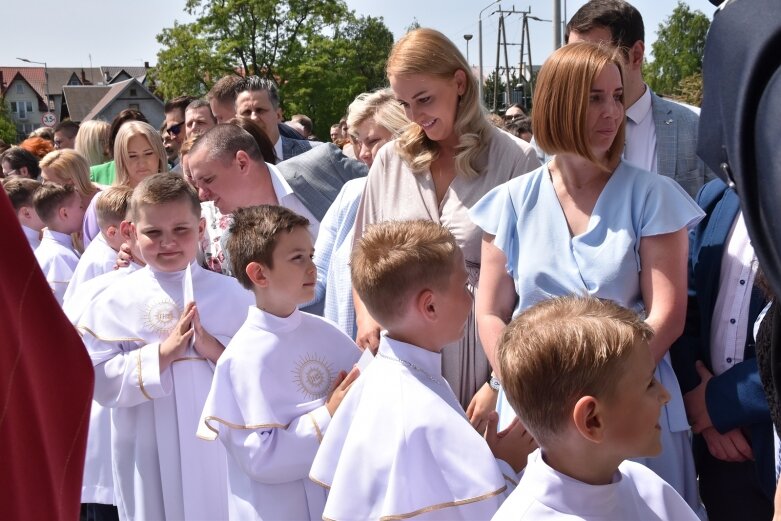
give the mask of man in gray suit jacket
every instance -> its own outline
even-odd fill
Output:
[[[321,143],[304,139],[298,139],[280,134],[280,124],[283,120],[279,97],[278,88],[272,79],[255,76],[248,76],[240,81],[236,87],[237,96],[235,104],[237,116],[244,116],[256,121],[263,127],[273,144],[277,158],[277,163],[306,152]]]
[[[642,78],[642,67],[644,56],[644,27],[641,15],[633,6],[622,0],[592,0],[577,11],[567,25],[565,39],[569,43],[581,41],[604,42],[620,47],[625,57],[624,86],[627,121],[625,159],[645,169],[674,179],[694,198],[701,187],[715,176],[696,155],[699,117],[697,113],[683,105],[663,99],[651,91]]]

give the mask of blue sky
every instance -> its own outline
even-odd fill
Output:
[[[39,0],[33,4],[16,0],[3,5],[4,44],[0,48],[0,64],[5,66],[26,65],[15,58],[22,57],[37,61],[45,61],[51,66],[90,66],[90,56],[94,65],[118,65],[141,66],[145,60],[154,64],[159,47],[154,37],[164,28],[172,26],[174,21],[189,22],[189,16],[183,11],[185,0],[74,0],[66,3],[61,0]],[[475,66],[478,62],[478,15],[481,9],[491,4],[491,0],[347,0],[348,6],[359,14],[381,16],[397,38],[404,33],[405,28],[415,19],[422,25],[439,29],[455,41],[466,55],[465,33],[474,35],[469,46],[469,59]],[[531,10],[531,14],[543,19],[552,19],[553,0],[529,0],[524,3],[501,2],[490,7],[483,14],[483,31],[484,65],[487,70],[495,66],[498,14],[491,14],[501,5],[503,9]],[[658,25],[671,14],[676,5],[676,0],[635,0],[634,4],[641,12],[645,20],[647,52],[655,38]],[[532,57],[535,64],[540,64],[553,49],[552,23],[530,21]],[[511,15],[505,20],[509,42],[520,42],[520,15]],[[707,0],[687,0],[687,4],[711,17],[714,9]],[[562,7],[570,17],[586,0],[569,0]],[[518,47],[510,47],[510,62],[518,61]]]

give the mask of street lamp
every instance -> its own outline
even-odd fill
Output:
[[[21,58],[17,57],[18,60],[28,63],[35,64],[43,65],[45,70],[45,87],[46,93],[45,91],[46,101],[46,108],[47,112],[51,110],[50,103],[49,95],[48,68],[46,62],[41,62],[30,60],[25,58]]]
[[[465,39],[466,43],[466,54],[467,62],[470,66],[471,69],[471,65],[469,61],[469,41],[473,38],[473,34],[466,34],[462,36]]]
[[[479,62],[479,75],[478,88],[480,102],[483,103],[483,57],[482,34],[482,15],[485,10],[499,2],[501,0],[496,0],[484,8],[479,12],[478,22],[478,26]]]

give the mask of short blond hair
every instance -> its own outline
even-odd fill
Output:
[[[348,108],[347,122],[351,136],[356,137],[355,129],[369,119],[373,118],[376,124],[387,130],[391,134],[392,138],[396,138],[410,123],[405,114],[403,109],[396,99],[391,89],[386,88],[375,91],[359,94]]]
[[[183,176],[178,174],[167,173],[165,174],[154,174],[142,180],[134,189],[130,202],[130,214],[133,221],[138,221],[140,211],[143,207],[183,201],[188,203],[194,215],[200,220],[201,214],[200,200],[195,189]]]
[[[53,174],[51,181],[62,185],[71,184],[80,195],[88,197],[94,195],[97,191],[97,187],[91,182],[89,165],[86,159],[74,149],[62,149],[52,151],[42,158],[39,164],[40,167],[47,170],[47,177]]]
[[[111,159],[109,148],[110,131],[111,125],[107,122],[100,120],[91,120],[82,123],[77,134],[74,146],[76,151],[80,153],[86,159],[90,166],[93,166],[107,162]]]
[[[544,63],[538,75],[533,100],[532,128],[536,143],[548,155],[563,153],[577,154],[604,169],[608,166],[597,160],[590,150],[587,117],[591,87],[597,76],[611,64],[617,66],[623,82],[624,74],[624,63],[620,51],[612,46],[587,42],[577,42],[565,46],[555,51]],[[624,149],[625,135],[625,118],[621,118],[619,129],[609,150],[607,163],[612,166],[618,161]],[[625,98],[621,95],[622,104]]]
[[[613,399],[617,384],[630,353],[639,341],[650,341],[654,331],[635,313],[611,301],[589,297],[567,296],[541,302],[524,311],[505,328],[497,346],[497,357],[503,387],[510,403],[523,423],[538,443],[544,446],[546,441],[555,439],[563,430],[577,401],[585,395],[608,400]]]
[[[308,219],[284,207],[275,205],[260,205],[251,207],[239,208],[233,213],[233,217],[225,247],[229,256],[234,275],[244,288],[253,289],[253,283],[246,272],[246,267],[252,262],[256,262],[273,269],[273,253],[279,237],[283,232],[290,233],[294,228],[301,227],[307,229],[310,223]]]
[[[382,324],[398,318],[411,295],[425,288],[440,290],[446,288],[455,265],[455,260],[460,250],[452,233],[440,225],[428,220],[388,221],[368,226],[357,244],[351,256],[351,273],[353,286],[371,315]]]
[[[131,198],[133,193],[133,189],[127,186],[115,186],[107,189],[102,192],[95,203],[95,208],[96,216],[99,227],[103,230],[112,225],[117,226],[127,217]]]
[[[61,208],[71,203],[72,199],[80,197],[72,185],[61,185],[53,183],[43,183],[33,194],[33,206],[41,221],[47,226],[51,226],[55,221],[58,213]]]
[[[127,121],[120,128],[117,134],[114,145],[114,155],[116,170],[116,176],[113,185],[128,185],[130,181],[128,166],[128,144],[131,138],[138,136],[142,136],[146,138],[152,149],[158,157],[158,169],[159,173],[164,173],[168,172],[168,168],[167,157],[161,136],[157,130],[147,123],[142,121]]]

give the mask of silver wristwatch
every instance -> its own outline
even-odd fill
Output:
[[[499,379],[492,375],[491,376],[488,382],[490,387],[495,391],[499,392],[501,388],[501,384],[499,380]]]

